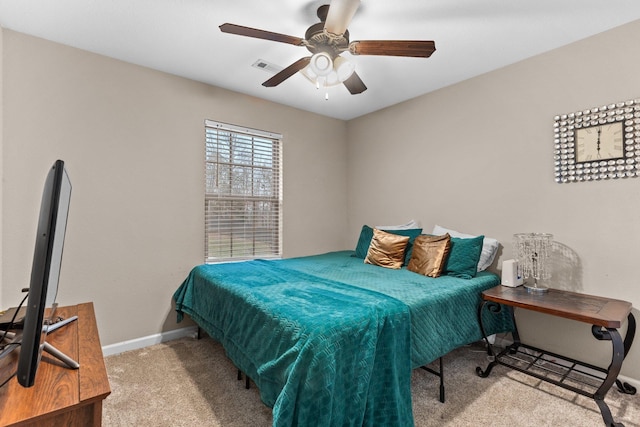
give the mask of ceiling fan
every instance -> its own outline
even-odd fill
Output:
[[[363,93],[367,88],[355,71],[353,65],[339,54],[347,50],[353,55],[369,55],[419,57],[429,58],[435,50],[435,41],[395,40],[384,40],[350,41],[347,28],[360,4],[360,0],[332,0],[330,5],[323,5],[318,8],[317,15],[321,22],[311,25],[307,30],[303,38],[227,23],[218,26],[222,32],[307,47],[313,56],[303,57],[276,74],[261,85],[273,88],[300,71],[317,84],[329,85],[341,83],[353,94]]]

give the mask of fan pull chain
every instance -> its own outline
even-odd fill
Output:
[[[329,100],[328,85],[326,84],[326,80],[321,77],[317,77],[316,80],[316,89],[319,90],[320,88],[320,83],[322,80],[322,85],[325,90],[325,100]]]

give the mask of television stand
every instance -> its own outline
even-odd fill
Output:
[[[65,364],[70,368],[75,369],[79,369],[80,366],[78,362],[73,359],[47,342],[45,337],[45,341],[43,346],[43,350],[59,360]],[[66,319],[59,321],[48,326],[47,331],[47,336],[58,329],[78,319],[77,314]]]
[[[79,363],[49,343],[46,339],[42,347],[42,350],[59,360],[72,369],[77,369],[80,367]],[[47,329],[47,336],[58,329],[78,319],[77,314],[68,318],[49,325]],[[7,339],[13,339],[16,337],[16,333],[8,331],[0,331],[0,335],[4,335]],[[21,339],[19,336],[17,340],[12,341],[11,345],[13,346],[10,351],[16,348]]]
[[[67,325],[69,323],[78,319],[78,318],[77,314],[66,319],[63,319],[55,323],[49,324],[47,330],[47,334],[49,334],[63,326]]]

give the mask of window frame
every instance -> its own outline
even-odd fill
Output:
[[[204,262],[208,264],[222,262],[259,259],[282,258],[282,209],[283,205],[282,154],[283,149],[282,134],[260,130],[209,120],[205,121],[204,254]],[[209,157],[212,152],[216,152],[215,159]],[[234,240],[239,242],[234,247]]]

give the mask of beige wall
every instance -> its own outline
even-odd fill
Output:
[[[574,44],[348,122],[348,150],[349,232],[354,243],[362,223],[400,223],[412,218],[420,220],[428,232],[436,224],[462,231],[496,237],[504,246],[499,261],[513,257],[511,238],[515,232],[551,232],[557,242],[555,250],[554,281],[551,286],[631,301],[635,307],[640,307],[640,295],[636,265],[640,247],[640,178],[559,185],[553,181],[553,123],[555,115],[640,97],[640,20]],[[524,336],[539,344],[546,342],[561,350],[571,349],[574,356],[595,353],[594,359],[600,360],[611,346],[593,340],[589,326],[521,313]],[[623,373],[640,380],[640,346],[636,345],[626,361]],[[557,326],[563,333],[554,335]]]
[[[303,255],[341,249],[346,231],[346,191],[340,191],[346,181],[346,123],[315,115],[78,50],[4,29],[4,110],[2,244],[4,269],[0,287],[3,306],[16,305],[20,297],[19,289],[28,285],[39,204],[46,171],[58,157],[65,160],[73,187],[58,301],[64,305],[94,300],[102,344],[106,345],[150,335],[175,328],[175,315],[171,305],[172,295],[194,265],[203,262],[204,119],[210,119],[284,134],[284,256]]]

